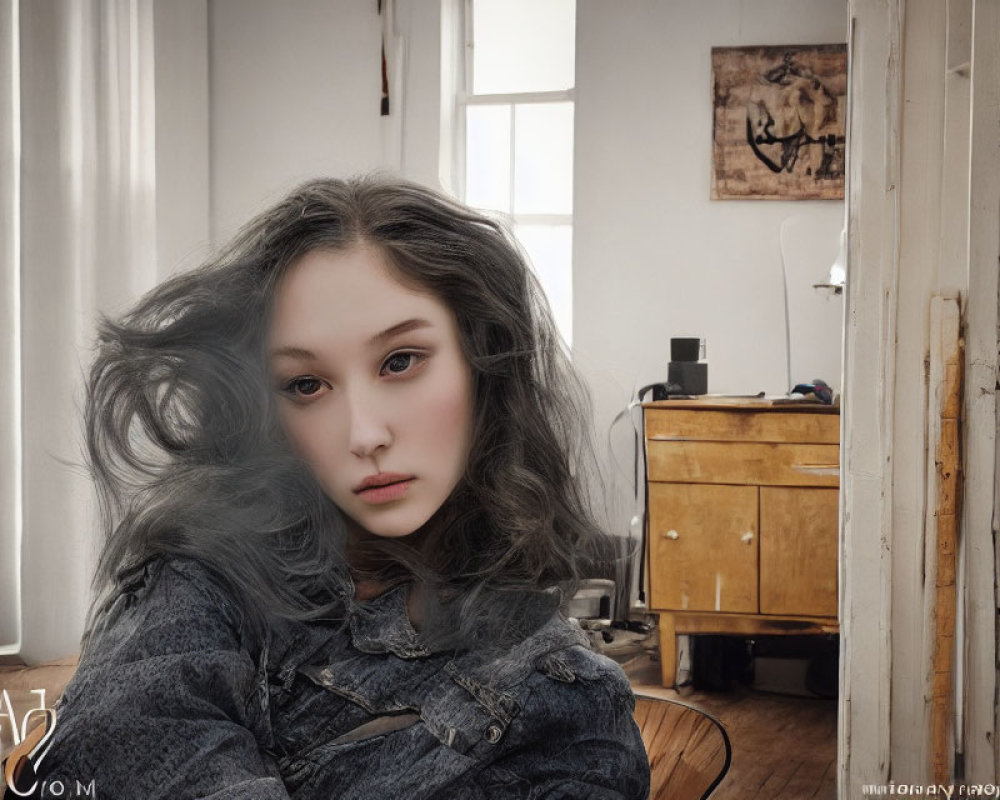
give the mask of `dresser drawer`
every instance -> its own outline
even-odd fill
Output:
[[[650,481],[693,483],[786,486],[820,486],[837,487],[839,480],[839,446],[832,444],[777,444],[773,443],[647,440],[648,477]]]
[[[795,443],[838,444],[840,419],[836,414],[803,412],[789,413],[683,409],[647,408],[645,412],[645,434],[648,439],[719,441],[743,441]]]

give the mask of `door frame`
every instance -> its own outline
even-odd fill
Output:
[[[848,281],[845,295],[840,558],[841,683],[838,738],[840,798],[861,797],[864,784],[927,783],[931,774],[929,736],[931,669],[936,642],[931,621],[933,583],[924,572],[935,505],[928,499],[928,475],[934,464],[929,376],[930,307],[934,296],[958,296],[965,343],[962,470],[963,500],[959,530],[953,730],[955,783],[993,783],[1000,763],[997,739],[997,556],[994,544],[997,488],[997,272],[1000,259],[1000,52],[1000,0],[850,0],[847,224],[848,230]]]

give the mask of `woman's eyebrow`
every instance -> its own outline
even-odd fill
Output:
[[[316,358],[315,354],[311,351],[302,347],[292,346],[285,346],[274,349],[271,353],[271,358],[277,358],[284,357],[297,358],[307,360]]]
[[[387,328],[371,337],[369,344],[378,345],[396,336],[416,330],[434,326],[431,322],[422,318],[411,318]],[[314,352],[302,347],[290,345],[276,348],[270,354],[271,359],[284,357],[308,360],[317,358]]]
[[[411,318],[390,327],[374,335],[370,340],[370,344],[376,345],[382,343],[396,336],[419,329],[428,327],[432,327],[432,323],[426,319],[418,318]]]

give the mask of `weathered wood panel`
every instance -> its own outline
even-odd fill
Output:
[[[997,281],[1000,204],[1000,58],[998,0],[974,0],[971,65],[963,64],[952,45],[969,36],[969,0],[852,0],[849,245],[844,403],[845,444],[843,496],[843,668],[839,784],[842,798],[858,796],[862,784],[926,782],[951,767],[932,755],[956,723],[939,705],[946,679],[934,677],[948,654],[968,654],[968,662],[954,672],[960,691],[971,693],[957,708],[969,714],[964,723],[965,782],[994,782],[997,772],[996,668],[997,554],[993,543],[996,469]],[[964,513],[954,565],[946,542],[955,523],[937,511],[938,491],[928,489],[928,471],[938,454],[939,433],[928,405],[928,352],[932,339],[928,310],[932,296],[951,291],[967,294],[969,332],[980,340],[967,359],[969,425],[965,433],[965,491],[980,498]],[[971,121],[969,156],[963,159],[960,142]],[[951,613],[948,585],[953,573],[956,586],[956,612]],[[963,218],[968,218],[968,259],[963,258]],[[960,80],[966,71],[974,77],[970,99]],[[963,169],[971,176],[968,196],[963,191]],[[965,621],[949,632],[948,618]]]
[[[843,451],[841,511],[841,672],[838,791],[841,800],[860,797],[862,785],[884,783],[889,779],[891,626],[891,585],[893,578],[892,492],[894,464],[892,449],[894,417],[896,284],[898,233],[899,148],[901,19],[898,0],[851,0],[849,46],[851,109],[848,122],[848,273],[845,294],[845,349],[842,411]]]
[[[957,297],[932,297],[930,313],[930,343],[928,381],[928,446],[933,449],[933,458],[928,459],[927,476],[927,497],[933,508],[926,522],[926,557],[925,571],[928,590],[926,598],[925,649],[930,665],[923,693],[930,700],[927,749],[933,784],[944,784],[951,781],[956,741],[953,732],[954,691],[956,646],[956,576],[957,520],[959,481],[959,425],[962,379],[962,354],[960,336],[960,311]]]
[[[997,355],[998,337],[998,270],[1000,266],[1000,35],[1000,2],[996,0],[974,0],[971,57],[971,109],[969,213],[969,278],[965,312],[966,366],[965,421],[963,432],[964,478],[960,562],[964,567],[964,645],[964,698],[958,699],[964,711],[963,746],[967,782],[995,783],[1000,770],[1000,721],[997,717],[997,577],[1000,572],[1000,553],[995,546],[1000,474],[997,469],[998,453]]]

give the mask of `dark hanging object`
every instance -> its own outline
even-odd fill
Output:
[[[381,55],[381,84],[382,88],[380,110],[381,117],[390,115],[390,106],[388,80],[385,45],[385,26],[383,25],[382,32]],[[383,12],[383,0],[377,0],[378,12],[381,16]]]
[[[384,37],[383,38],[381,66],[382,74],[381,116],[388,116],[390,112],[390,105],[385,52]]]

